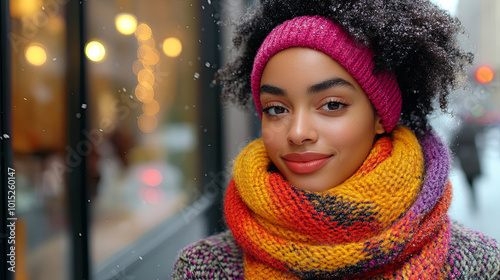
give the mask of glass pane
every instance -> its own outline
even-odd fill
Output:
[[[127,254],[135,254],[138,261],[141,254],[125,249],[144,234],[179,211],[195,199],[199,185],[200,153],[198,142],[200,129],[197,96],[200,90],[199,79],[203,69],[200,54],[198,6],[191,1],[166,1],[160,0],[136,1],[111,1],[87,0],[87,34],[89,39],[86,49],[88,60],[89,103],[88,108],[91,118],[91,126],[87,136],[95,148],[90,161],[88,173],[91,178],[91,251],[93,267],[97,272],[112,259]]]
[[[16,171],[17,221],[16,234],[17,240],[16,279],[68,279],[67,261],[69,248],[68,233],[67,198],[64,168],[65,164],[66,131],[66,105],[67,101],[65,89],[66,69],[66,54],[64,6],[56,1],[29,0],[23,1],[12,0],[10,3],[12,32],[10,33],[12,58],[12,97],[14,166]]]

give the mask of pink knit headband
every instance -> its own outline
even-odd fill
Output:
[[[369,98],[381,120],[386,132],[390,132],[398,123],[401,111],[402,101],[401,94],[395,76],[387,72],[374,75],[373,52],[367,47],[358,43],[343,29],[328,19],[317,16],[303,16],[286,21],[271,31],[262,44],[256,55],[251,76],[251,83],[254,100],[257,110],[262,117],[259,93],[261,76],[265,66],[271,57],[282,50],[293,47],[306,47],[321,51],[330,56],[344,67],[358,82]]]

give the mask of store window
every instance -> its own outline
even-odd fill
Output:
[[[97,264],[107,259],[189,203],[191,192],[185,190],[198,188],[199,164],[199,135],[197,95],[202,64],[199,60],[199,37],[198,6],[189,1],[159,1],[137,2],[123,1],[118,5],[114,1],[87,1],[87,12],[89,19],[87,26],[89,40],[85,52],[92,62],[88,64],[90,104],[93,104],[90,137],[95,139],[97,148],[95,158],[90,158],[92,230],[92,260]]]
[[[16,279],[73,279],[75,251],[84,250],[82,263],[88,257],[87,273],[96,277],[122,279],[125,274],[121,257],[133,258],[139,262],[146,261],[144,254],[152,231],[173,226],[172,218],[180,215],[183,219],[175,225],[186,226],[194,216],[201,215],[220,194],[204,196],[204,187],[220,169],[219,103],[213,81],[213,74],[218,65],[217,9],[208,1],[153,0],[143,1],[122,0],[116,1],[87,0],[76,4],[76,9],[83,9],[79,23],[82,52],[80,57],[74,55],[70,34],[73,0],[10,0],[10,24],[12,108],[12,134],[13,164],[16,174],[17,200],[17,264]],[[78,171],[85,175],[86,205],[81,213],[88,211],[88,227],[74,235],[73,221],[79,217],[69,210],[76,196],[70,179]],[[71,68],[71,60],[83,60],[82,82],[85,89],[78,93],[71,90],[71,77],[77,69]],[[82,125],[80,140],[70,140],[74,125]],[[88,239],[88,248],[75,248],[74,238]],[[160,270],[167,278],[171,264],[165,264]],[[84,95],[84,102],[75,105],[75,95]],[[208,234],[208,225],[200,230],[199,235]],[[204,198],[202,207],[192,206]],[[155,266],[164,264],[157,260]]]

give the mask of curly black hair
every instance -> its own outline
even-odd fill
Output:
[[[221,99],[225,103],[232,102],[248,108],[252,102],[250,79],[254,58],[261,44],[272,29],[287,20],[304,15],[317,15],[329,18],[344,28],[357,41],[372,48],[374,52],[375,71],[389,70],[395,74],[402,94],[403,103],[400,123],[417,132],[423,133],[429,129],[427,117],[434,110],[433,102],[437,102],[443,111],[447,109],[449,92],[459,86],[459,75],[465,75],[467,65],[471,64],[474,56],[459,47],[456,36],[464,31],[458,19],[451,17],[448,13],[429,1],[423,0],[359,0],[355,1],[335,0],[261,0],[258,6],[251,9],[236,27],[233,43],[240,54],[218,72],[216,78],[223,87]]]

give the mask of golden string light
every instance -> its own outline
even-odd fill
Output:
[[[36,66],[40,66],[44,64],[46,62],[47,56],[45,49],[41,44],[33,43],[27,46],[25,50],[25,57],[27,61],[31,64]]]
[[[155,116],[150,116],[143,114],[139,116],[138,121],[138,127],[142,132],[146,133],[150,133],[156,130],[158,125],[158,118]]]
[[[139,46],[137,52],[138,59],[132,64],[132,70],[137,77],[138,83],[135,90],[135,95],[139,101],[143,102],[142,111],[143,109],[143,114],[138,117],[138,128],[144,133],[150,133],[155,131],[158,126],[158,118],[156,115],[160,109],[160,105],[154,98],[155,76],[153,70],[160,60],[159,52],[156,48],[151,28],[146,23],[141,23],[135,30],[135,36]]]
[[[163,45],[162,47],[165,54],[170,57],[177,57],[182,51],[182,44],[179,39],[175,38],[176,37],[171,37],[164,40]]]
[[[152,31],[148,24],[142,23],[136,28],[135,33],[135,35],[138,41],[141,42],[146,41],[152,37]]]
[[[153,116],[157,114],[159,112],[160,108],[159,103],[155,100],[150,101],[152,102],[144,103],[142,107],[142,108],[145,115],[149,116]]]
[[[124,35],[128,35],[132,34],[136,31],[137,25],[137,20],[135,16],[131,14],[125,13],[120,13],[122,14],[118,14],[115,18],[115,25],[118,31]]]
[[[138,100],[144,103],[148,103],[154,100],[154,91],[153,87],[150,84],[146,83],[142,83],[144,84],[139,83],[136,87],[135,92],[135,94]]]
[[[92,61],[97,62],[101,61],[104,59],[105,53],[105,48],[101,42],[97,41],[90,41],[90,42],[86,44],[85,51],[86,56]]]

